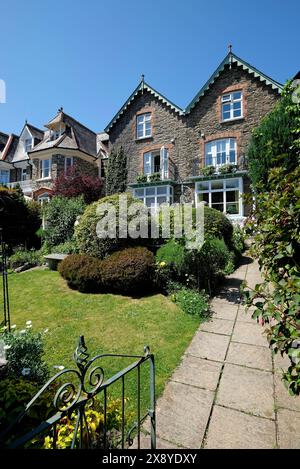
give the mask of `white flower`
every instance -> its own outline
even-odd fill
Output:
[[[25,327],[28,329],[32,328],[32,325],[30,324]]]
[[[64,369],[65,367],[61,365],[56,365],[52,367],[59,370],[60,370],[60,371]]]
[[[11,326],[11,329],[15,329],[16,328],[16,324],[15,324]]]
[[[22,334],[26,333],[26,330],[24,329],[20,331],[20,334]]]
[[[8,329],[8,326],[2,326],[4,327],[1,329],[6,330]]]
[[[22,371],[22,375],[25,376],[30,374],[30,368],[23,368]]]
[[[26,321],[26,325],[31,325],[32,323],[32,321],[30,320],[28,321]]]
[[[47,333],[49,330],[47,327],[44,331],[44,333]]]
[[[5,350],[9,350],[12,346],[10,345],[6,345],[2,348]]]

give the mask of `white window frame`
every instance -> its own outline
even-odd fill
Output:
[[[147,112],[147,113],[137,115],[136,118],[136,139],[141,139],[148,138],[152,137],[152,116],[151,112]],[[150,121],[150,134],[149,132],[146,124],[149,123]],[[139,135],[139,130],[141,130],[142,135]]]
[[[238,119],[242,119],[243,117],[243,91],[241,90],[238,90],[228,93],[222,95],[221,100],[221,104],[222,122],[225,122]],[[234,103],[238,102],[242,103],[241,104],[241,115],[239,116],[234,116]],[[223,107],[225,105],[230,105],[230,107],[229,111],[224,111],[230,113],[230,117],[226,118],[224,118],[224,114]],[[240,98],[236,98],[234,95],[237,93],[240,93]]]
[[[156,186],[148,185],[150,186],[139,187],[134,189],[134,196],[135,198],[141,200],[147,207],[147,199],[154,198],[155,200],[154,204],[152,204],[150,208],[155,210],[153,211],[156,211],[160,204],[156,201],[160,197],[166,197],[166,201],[161,203],[166,203],[170,205],[173,203],[173,199],[174,195],[173,186],[169,185],[160,185]],[[160,188],[166,188],[166,193],[164,194],[160,194],[158,193]],[[153,191],[155,193],[151,194],[146,192],[150,192],[149,189]],[[139,191],[139,193],[136,192]],[[143,192],[142,194],[140,193]]]
[[[205,144],[205,166],[209,166],[211,165],[217,168],[221,167],[225,164],[230,164],[237,165],[237,139],[232,137],[223,139],[218,139],[210,141]],[[218,163],[218,154],[222,152],[218,152],[218,146],[224,144],[225,150],[225,162]],[[235,158],[234,162],[230,161],[230,156],[231,151],[235,151]],[[209,158],[211,158],[211,164],[207,163]],[[212,151],[207,151],[209,147]]]
[[[0,184],[7,185],[5,184],[9,184],[10,176],[10,172],[9,168],[8,170],[3,169],[5,170],[0,170]]]
[[[27,179],[27,168],[22,168],[21,171],[21,181],[26,181]]]
[[[209,199],[208,204],[209,207],[214,208],[212,202],[212,193],[223,192],[223,202],[219,202],[223,204],[223,213],[227,215],[227,216],[231,218],[235,218],[243,216],[243,201],[242,197],[243,191],[243,178],[227,178],[225,179],[221,179],[205,180],[196,182],[195,187],[195,202],[196,208],[199,204],[198,199],[198,195],[205,193],[209,195]],[[238,198],[239,209],[237,214],[230,214],[226,212],[226,207],[227,201],[226,194],[231,191],[239,191],[239,200]],[[238,185],[234,188],[226,187],[226,182],[238,181]],[[212,183],[219,182],[223,187],[220,189],[212,189]],[[199,189],[200,184],[205,184],[203,183],[207,184],[207,189]]]
[[[67,174],[67,171],[68,169],[73,167],[74,161],[72,156],[67,156],[65,157],[64,168],[65,174]],[[71,162],[70,166],[67,166],[67,160],[71,160]]]
[[[40,179],[51,179],[51,158],[48,159],[40,160],[40,175],[39,173]],[[45,162],[48,161],[49,163],[49,172],[48,176],[45,176]]]
[[[169,152],[166,147],[162,146],[159,150],[148,152],[143,153],[143,173],[148,177],[152,174],[159,172],[160,174],[161,180],[169,179]],[[154,157],[160,155],[160,170],[155,172],[154,161]]]
[[[26,152],[27,154],[29,150],[30,151],[33,147],[33,139],[31,138],[26,138],[24,142],[25,153]]]

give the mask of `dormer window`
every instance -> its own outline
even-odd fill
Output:
[[[25,144],[24,142],[25,149],[26,154],[28,152],[32,149],[33,145],[32,142],[32,138],[27,138],[29,139],[25,139]]]
[[[237,119],[243,117],[243,98],[242,91],[237,91],[230,93],[224,94],[222,97],[222,121],[227,121]]]
[[[138,139],[147,138],[152,136],[152,135],[151,114],[152,113],[143,113],[145,114],[141,114],[136,117],[136,138]]]

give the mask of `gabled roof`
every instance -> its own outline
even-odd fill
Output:
[[[172,102],[145,82],[143,76],[139,84],[117,113],[110,122],[105,129],[105,132],[108,132],[109,130],[122,115],[132,102],[138,95],[140,93],[146,91],[150,93],[163,103],[169,107],[180,115],[184,113],[183,109],[176,105]]]
[[[1,160],[8,161],[6,162],[11,162],[12,160],[19,141],[19,136],[18,136],[14,134],[10,134],[2,153],[1,158]]]
[[[96,157],[97,155],[97,148],[96,133],[86,127],[70,116],[65,113],[60,109],[55,117],[48,122],[45,126],[51,129],[60,123],[64,123],[67,127],[68,130],[55,140],[51,139],[50,130],[44,131],[42,141],[35,146],[29,153],[33,153],[52,148],[56,148],[78,150],[83,152],[91,156]]]
[[[44,135],[44,131],[26,122],[25,126],[27,127],[33,137],[41,140],[42,139]]]
[[[233,52],[229,52],[216,70],[209,79],[200,90],[190,103],[185,110],[186,114],[190,112],[191,110],[214,82],[219,76],[224,69],[226,65],[231,65],[236,64],[242,67],[246,71],[251,74],[256,78],[267,85],[272,87],[272,89],[276,90],[280,93],[283,87],[283,85],[264,74],[254,67],[237,56]]]

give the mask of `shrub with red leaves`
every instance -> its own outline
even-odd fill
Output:
[[[97,200],[102,197],[103,193],[103,180],[97,176],[93,176],[85,174],[80,174],[75,167],[69,169],[68,173],[57,177],[54,181],[53,196],[61,196],[69,198],[76,197],[80,195],[83,195],[85,203],[88,204]]]

